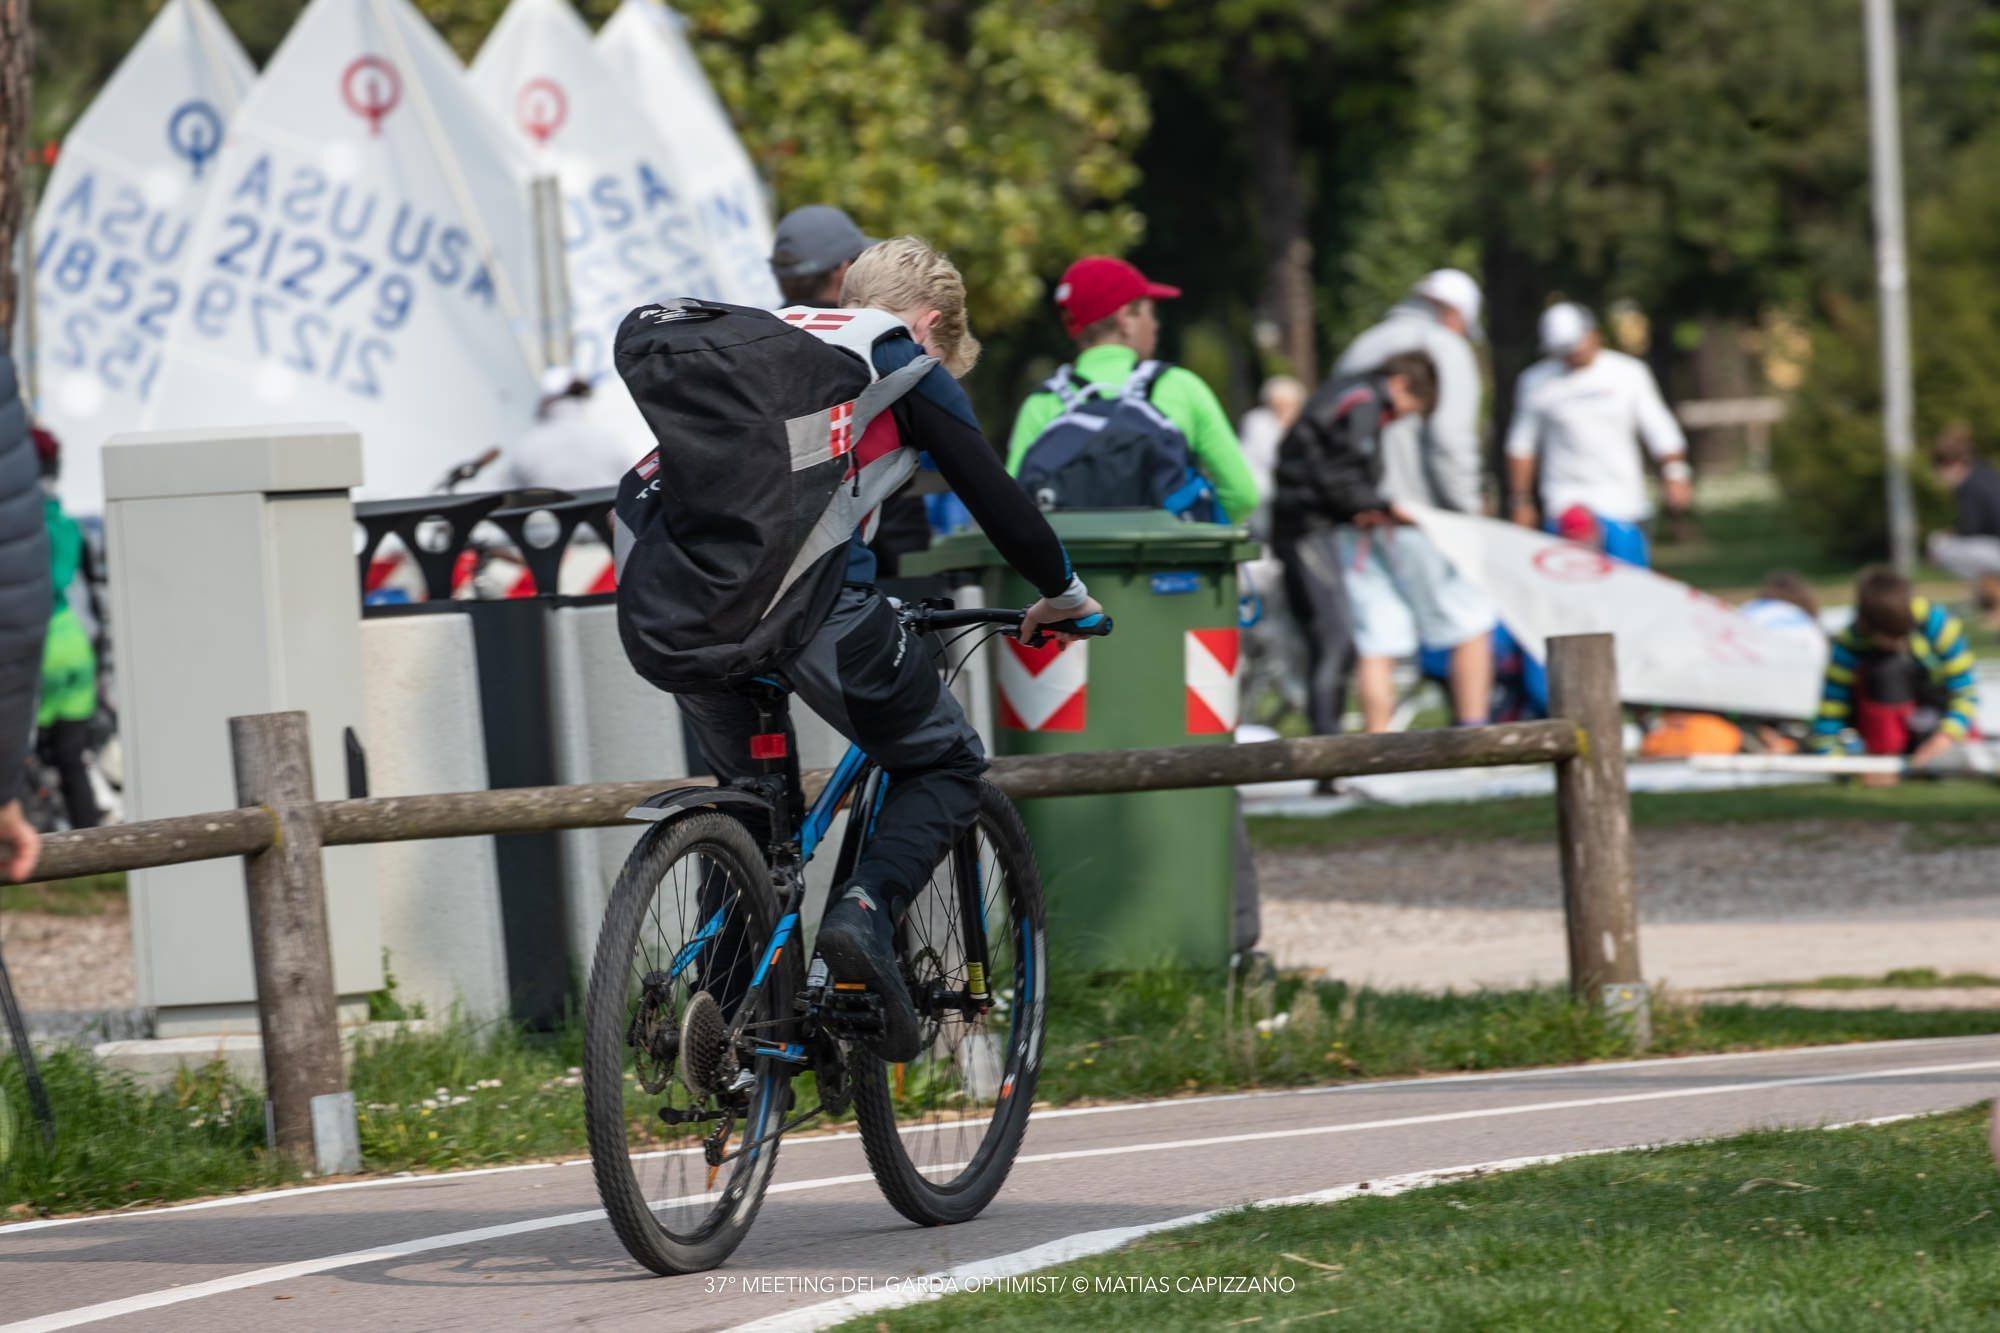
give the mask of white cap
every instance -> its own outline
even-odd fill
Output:
[[[1478,282],[1462,270],[1446,268],[1433,271],[1418,281],[1412,289],[1414,293],[1454,309],[1465,319],[1469,335],[1475,338],[1482,337],[1480,322],[1482,295]]]
[[[1538,336],[1542,351],[1551,355],[1565,355],[1574,349],[1595,327],[1594,318],[1588,310],[1576,303],[1562,302],[1550,307],[1541,314],[1538,326]]]

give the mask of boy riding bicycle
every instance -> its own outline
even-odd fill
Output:
[[[844,571],[829,610],[803,633],[803,645],[769,673],[881,766],[889,777],[888,794],[854,872],[820,923],[817,949],[835,981],[866,985],[882,1002],[883,1029],[875,1051],[891,1063],[911,1059],[921,1044],[917,1015],[896,956],[894,926],[948,849],[973,824],[986,756],[956,699],[943,688],[929,654],[913,643],[875,583],[874,558],[863,543],[876,515],[872,508],[848,536]],[[967,327],[964,281],[948,258],[912,236],[876,243],[852,262],[842,295],[847,307],[880,312],[864,319],[799,308],[778,312],[785,320],[866,355],[880,384],[929,356],[936,362],[851,442],[854,495],[861,496],[863,471],[892,448],[927,454],[1008,562],[1043,594],[1022,620],[1021,637],[1032,640],[1041,627],[1099,614],[1048,522],[1004,470],[955,378],[971,369],[980,348]],[[758,727],[756,703],[739,693],[679,693],[681,710],[720,782],[748,779],[759,770],[750,745]],[[742,477],[737,484],[756,488],[766,479]]]

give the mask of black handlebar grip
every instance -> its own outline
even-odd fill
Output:
[[[1045,624],[1039,627],[1034,638],[1026,641],[1029,647],[1039,647],[1047,641],[1046,636],[1050,633],[1070,634],[1081,637],[1105,637],[1112,633],[1114,626],[1113,619],[1107,614],[1098,612],[1079,619]]]

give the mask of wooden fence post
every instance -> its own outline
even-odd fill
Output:
[[[1575,724],[1582,735],[1578,754],[1556,763],[1560,853],[1573,994],[1629,1020],[1635,1042],[1644,1046],[1650,1035],[1648,998],[1639,956],[1629,800],[1622,747],[1622,718],[1611,634],[1556,636],[1547,641],[1550,713]]]
[[[325,1174],[359,1169],[352,1095],[346,1090],[339,1038],[322,866],[322,837],[312,775],[307,714],[295,711],[230,718],[230,734],[239,803],[268,809],[275,825],[272,845],[244,859],[258,1006],[273,1140],[277,1149]]]

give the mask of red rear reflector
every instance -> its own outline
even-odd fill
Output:
[[[750,755],[754,760],[769,760],[785,758],[788,752],[787,738],[784,733],[768,733],[755,735],[750,738]]]

